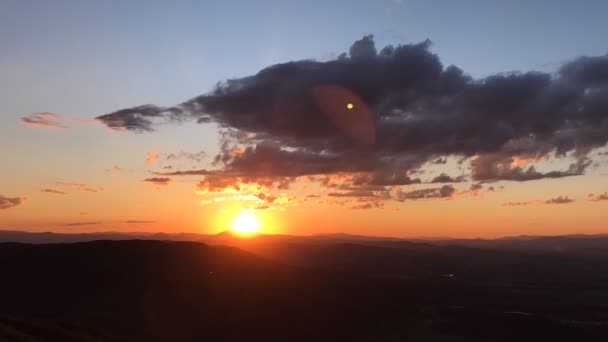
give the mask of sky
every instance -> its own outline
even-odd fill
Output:
[[[245,211],[259,220],[261,232],[305,235],[340,232],[355,234],[418,237],[442,236],[469,237],[608,233],[608,101],[608,48],[606,42],[608,2],[602,1],[421,1],[414,0],[308,1],[7,1],[0,3],[0,174],[0,229],[55,232],[146,231],[214,233],[229,229],[234,218]]]

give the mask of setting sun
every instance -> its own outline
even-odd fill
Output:
[[[235,217],[232,223],[232,228],[235,232],[243,234],[251,234],[257,232],[259,228],[259,222],[256,217],[249,213],[242,213]]]

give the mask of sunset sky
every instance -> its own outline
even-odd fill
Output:
[[[305,1],[9,1],[0,4],[0,175],[0,229],[55,232],[146,231],[214,233],[229,229],[237,214],[248,211],[259,220],[262,233],[306,234],[337,233],[413,237],[491,237],[545,234],[608,233],[608,46],[606,42],[608,1],[509,1],[501,5],[486,1],[421,1],[417,0]]]

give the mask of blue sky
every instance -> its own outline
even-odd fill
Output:
[[[0,40],[3,46],[0,56],[0,71],[3,75],[0,99],[3,120],[31,112],[50,111],[86,117],[141,103],[170,105],[209,90],[218,80],[255,73],[261,68],[277,62],[309,58],[324,59],[347,50],[351,43],[365,34],[374,34],[378,46],[418,41],[429,38],[435,43],[433,49],[445,64],[455,64],[474,76],[481,76],[504,71],[539,69],[550,70],[565,61],[582,54],[596,55],[606,53],[605,37],[608,27],[604,14],[608,12],[608,3],[600,1],[505,1],[499,4],[494,1],[371,1],[362,1],[75,1],[3,1],[0,17]]]

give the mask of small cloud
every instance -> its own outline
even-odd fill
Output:
[[[95,221],[93,222],[77,222],[64,224],[64,226],[80,226],[97,225],[103,223],[99,221]]]
[[[121,172],[125,170],[124,168],[118,165],[114,165],[114,166],[110,168],[105,170],[107,172]]]
[[[370,202],[372,203],[367,203],[350,207],[350,209],[355,210],[364,210],[368,209],[379,208],[383,207],[383,203],[381,202]]]
[[[159,154],[159,150],[157,149],[153,149],[152,151],[146,152],[146,156],[145,163],[148,165],[152,165],[158,158]]]
[[[455,183],[462,182],[464,178],[463,176],[453,177],[450,176],[444,173],[441,173],[441,174],[435,177],[431,180],[431,183]]]
[[[602,194],[595,195],[592,193],[591,193],[587,195],[587,199],[590,201],[595,202],[606,200],[608,200],[608,192],[606,192]]]
[[[47,189],[43,189],[39,191],[53,194],[63,195],[67,195],[68,193],[63,191],[52,189]]]
[[[474,183],[473,185],[472,183],[469,190],[472,191],[477,191],[482,189],[483,187],[482,183]],[[493,191],[493,187],[491,187],[492,189]]]
[[[166,177],[155,177],[151,178],[147,178],[142,181],[152,183],[158,186],[163,186],[168,185],[174,181],[170,178]]]
[[[456,193],[456,189],[450,185],[445,185],[438,188],[434,188],[415,190],[407,192],[403,192],[401,191],[397,192],[396,197],[397,201],[418,200],[423,199],[446,198],[451,198]]]
[[[205,169],[196,169],[194,170],[181,170],[169,172],[154,172],[155,175],[168,176],[182,176],[203,175],[211,175],[212,173],[213,172]]]
[[[27,125],[34,127],[54,128],[67,129],[70,128],[60,122],[66,120],[66,117],[53,113],[43,112],[41,113],[35,113],[21,118],[21,121]]]
[[[207,157],[207,155],[204,151],[200,151],[195,153],[181,151],[177,153],[171,153],[165,156],[164,155],[164,160],[170,161],[175,160],[181,159],[185,159],[189,160],[193,162],[200,162]]]
[[[0,209],[7,209],[15,207],[20,205],[24,203],[27,199],[26,197],[19,197],[11,198],[0,195]]]
[[[94,193],[103,191],[104,189],[100,187],[99,188],[80,183],[64,182],[55,182],[55,185],[62,187],[66,187],[74,189],[78,191],[87,192],[92,192]]]
[[[511,202],[503,203],[502,206],[507,207],[522,206],[533,205],[540,204],[538,205],[547,204],[565,204],[574,202],[574,200],[569,198],[568,196],[557,196],[559,197],[549,199],[544,201],[540,200],[534,200],[523,202]]]
[[[129,221],[125,221],[122,223],[131,224],[143,224],[154,223],[157,221],[140,220],[127,220]]]
[[[546,204],[565,204],[574,202],[574,200],[569,198],[568,196],[557,196],[559,197],[549,199],[544,202]]]
[[[40,113],[35,113],[21,118],[21,121],[25,124],[29,126],[35,127],[52,128],[69,129],[70,128],[65,122],[75,122],[83,124],[99,124],[103,121],[96,119],[88,119],[74,118],[66,116],[48,112],[42,112]]]
[[[502,206],[507,207],[520,206],[524,206],[529,205],[533,203],[534,202],[531,201],[527,202],[511,202],[503,203]]]

